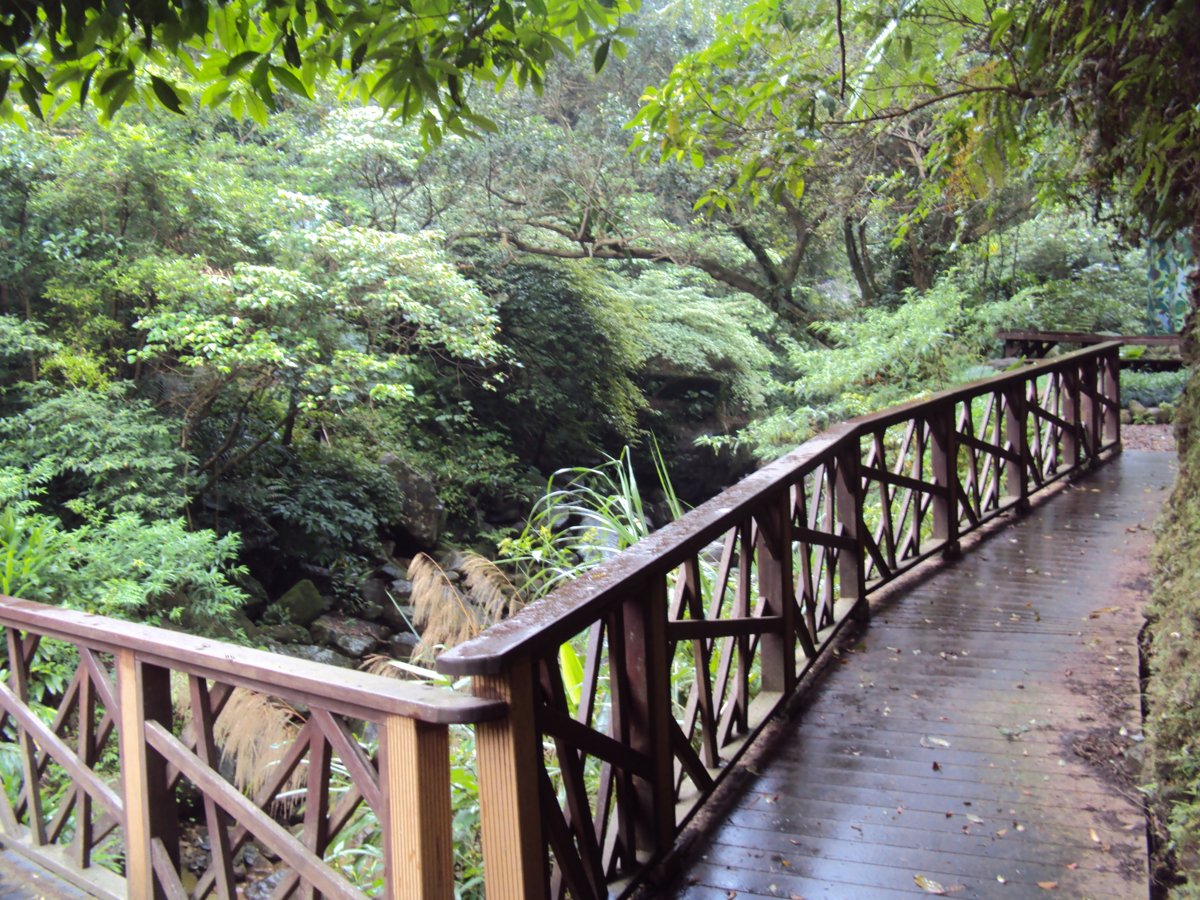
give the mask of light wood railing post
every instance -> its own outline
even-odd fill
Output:
[[[934,483],[937,489],[932,501],[933,513],[933,537],[943,542],[943,553],[948,556],[954,556],[960,553],[958,451],[956,415],[957,409],[955,402],[944,402],[932,411],[928,420],[931,439],[931,465]]]
[[[473,676],[473,692],[477,697],[502,700],[509,706],[505,718],[476,725],[476,742],[487,900],[546,900],[548,876],[545,842],[541,825],[538,774],[541,763],[541,743],[535,720],[535,690],[533,664],[527,656],[514,660],[505,671],[494,675]]]
[[[667,653],[667,585],[665,575],[652,579],[645,589],[623,604],[621,619],[624,624],[624,658],[616,663],[624,667],[629,696],[624,699],[624,713],[628,718],[630,747],[651,759],[653,768],[651,780],[634,779],[635,801],[638,805],[634,831],[638,851],[653,855],[665,852],[674,840],[675,824],[674,770],[669,725],[671,716],[669,659]]]
[[[387,716],[381,728],[379,752],[380,780],[384,795],[385,815],[383,826],[387,896],[395,900],[448,900],[454,896],[454,873],[448,728],[444,725],[426,723],[404,716]]]
[[[866,545],[863,518],[863,486],[861,472],[861,448],[857,438],[848,442],[837,456],[835,490],[837,508],[841,526],[846,537],[855,544],[854,552],[844,549],[838,555],[839,593],[842,599],[853,601],[852,614],[856,620],[865,621],[869,616],[866,588],[865,569]]]
[[[132,650],[121,650],[116,654],[117,686],[119,701],[119,741],[125,821],[126,875],[129,897],[144,900],[168,897],[155,875],[154,861],[156,843],[175,872],[179,871],[179,820],[173,791],[168,789],[167,764],[161,755],[150,747],[146,739],[145,727],[146,721],[155,721],[170,729],[172,716],[169,670],[140,662]]]
[[[1028,431],[1027,380],[1021,380],[1004,387],[1005,413],[1004,426],[1005,442],[1016,458],[1005,460],[1005,484],[1006,494],[1015,505],[1016,510],[1021,513],[1028,512],[1031,507],[1029,496],[1030,475],[1033,465]]]
[[[777,632],[762,634],[760,654],[763,690],[789,695],[796,685],[796,648],[797,632],[795,586],[792,569],[791,511],[790,492],[782,491],[779,496],[766,506],[756,517],[758,524],[756,555],[759,589],[766,615],[780,616],[781,625]]]

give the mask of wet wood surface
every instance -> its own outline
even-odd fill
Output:
[[[1132,898],[1148,896],[1145,818],[1136,788],[1142,745],[1137,638],[1148,589],[1150,530],[1175,474],[1173,454],[1128,452],[971,547],[963,558],[881,600],[869,625],[846,642],[791,720],[776,730],[769,749],[745,764],[744,788],[691,857],[669,895],[684,897],[880,898],[904,895],[1013,898],[1019,897]]]

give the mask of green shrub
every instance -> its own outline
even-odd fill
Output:
[[[1126,405],[1131,401],[1136,401],[1147,407],[1152,407],[1175,402],[1183,392],[1187,381],[1188,374],[1186,370],[1156,372],[1146,372],[1126,370],[1121,372],[1120,383],[1122,400]]]

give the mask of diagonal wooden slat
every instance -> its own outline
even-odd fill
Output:
[[[255,838],[308,881],[328,896],[342,900],[362,900],[365,895],[328,867],[285,829],[198,759],[185,745],[158,722],[146,721],[145,726],[146,740],[159,754],[175,763],[204,793],[247,828]]]
[[[221,897],[230,897],[236,893],[236,885],[233,869],[233,853],[230,846],[229,833],[231,822],[227,813],[218,807],[214,800],[206,794],[203,798],[203,803],[211,856],[210,867],[216,878],[216,887]],[[210,690],[206,679],[193,675],[188,679],[196,752],[201,762],[211,769],[219,769],[219,759],[213,736],[214,713],[212,707]]]

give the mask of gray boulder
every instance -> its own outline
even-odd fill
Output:
[[[393,479],[401,497],[401,520],[397,523],[419,546],[431,548],[436,545],[446,520],[446,509],[429,478],[422,475],[394,454],[386,453],[380,458],[380,464]]]
[[[289,622],[280,624],[263,626],[258,631],[264,639],[282,644],[308,644],[312,643],[312,637],[308,629],[294,623]]]
[[[361,658],[375,649],[386,636],[386,629],[376,624],[359,619],[330,616],[322,616],[313,623],[311,630],[313,640],[334,648],[352,658]]]

